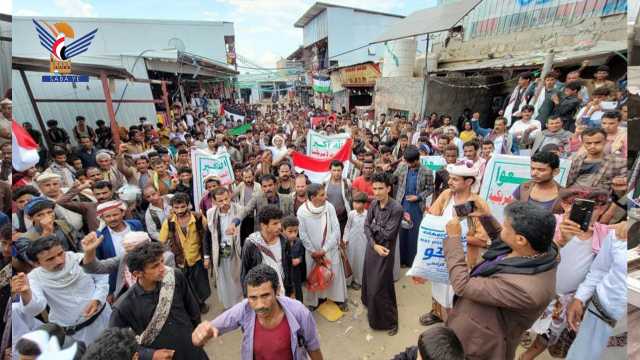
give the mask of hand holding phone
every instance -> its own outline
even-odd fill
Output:
[[[456,213],[457,217],[466,217],[470,214],[475,210],[475,202],[473,201],[468,201],[468,202],[458,205],[454,205],[454,209]]]
[[[569,219],[579,225],[581,230],[585,232],[589,229],[589,227],[593,213],[595,202],[591,200],[583,199],[576,199],[572,207],[569,215]]]

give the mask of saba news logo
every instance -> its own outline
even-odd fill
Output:
[[[42,82],[89,82],[89,75],[73,75],[70,59],[87,51],[98,30],[97,28],[82,36],[76,39],[75,30],[66,22],[57,22],[51,25],[44,21],[39,22],[33,19],[40,43],[49,53],[50,57],[50,69],[51,75],[42,75]],[[75,40],[68,43],[71,38]]]

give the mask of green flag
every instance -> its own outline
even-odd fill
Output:
[[[245,124],[229,130],[228,133],[229,135],[234,136],[238,136],[243,134],[251,130],[252,129],[252,125],[250,124]]]

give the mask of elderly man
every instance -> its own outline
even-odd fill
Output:
[[[126,206],[121,200],[111,200],[98,205],[97,212],[98,216],[106,223],[105,227],[98,231],[98,236],[102,236],[103,240],[95,252],[98,259],[102,260],[124,255],[125,251],[123,241],[126,234],[132,231],[144,231],[142,224],[136,220],[124,220],[124,216],[126,211]],[[112,295],[116,288],[117,272],[115,271],[110,274],[109,281],[110,288],[109,293]]]
[[[491,215],[488,206],[479,206],[473,216],[479,216],[481,223],[494,242],[489,251],[483,255],[484,261],[473,269],[469,270],[460,237],[462,232],[459,218],[454,218],[447,224],[446,231],[448,238],[444,240],[444,253],[451,283],[458,297],[445,325],[452,329],[462,344],[466,359],[514,359],[517,346],[524,331],[529,329],[555,296],[555,281],[558,251],[553,242],[556,222],[553,214],[544,208],[532,204],[517,202],[505,207],[505,219],[502,228]]]
[[[63,327],[65,334],[86,343],[92,343],[107,326],[111,312],[111,307],[106,302],[108,288],[107,277],[103,275],[90,275],[81,270],[80,263],[83,257],[82,253],[65,252],[63,246],[57,238],[50,236],[36,239],[29,248],[27,253],[30,260],[38,266],[28,274],[20,273],[13,277],[11,281],[11,289],[20,295],[20,311],[34,317],[41,313],[49,306],[48,320]]]
[[[230,234],[224,231],[228,225],[238,214],[241,210],[241,206],[236,203],[231,201],[231,196],[230,192],[227,188],[221,187],[212,192],[216,205],[207,211],[207,223],[211,234],[212,250],[212,265],[216,278],[218,297],[226,310],[242,300],[242,290],[240,278],[242,261],[241,256],[242,246],[239,231],[235,231],[235,234]]]
[[[329,299],[339,304],[344,312],[347,308],[347,294],[345,274],[338,247],[341,237],[340,225],[333,205],[326,200],[326,191],[324,186],[317,184],[310,184],[307,188],[308,201],[298,209],[297,216],[300,223],[299,228],[299,236],[306,250],[307,276],[313,269],[315,264],[329,263],[334,277],[329,287],[325,290],[318,292],[310,292],[304,296],[305,303],[313,307],[317,307],[319,298]]]
[[[104,180],[111,182],[113,185],[114,189],[118,189],[127,182],[126,178],[117,168],[113,163],[112,153],[108,151],[104,150],[99,150],[96,155],[96,161],[98,165],[100,171]]]
[[[63,195],[61,184],[61,177],[56,174],[48,172],[44,172],[36,178],[36,183],[38,188],[42,193],[46,197],[50,200],[56,202],[55,211],[58,218],[66,220],[75,230],[79,231],[83,229],[83,220],[82,215],[67,209],[58,204],[59,201]]]

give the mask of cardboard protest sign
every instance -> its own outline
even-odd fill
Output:
[[[232,183],[235,181],[233,168],[231,162],[230,156],[227,152],[220,154],[212,154],[199,150],[194,150],[192,153],[192,163],[194,187],[194,196],[195,206],[199,205],[200,200],[204,195],[206,191],[204,185],[204,179],[209,175],[216,175],[220,180],[222,185],[227,185]]]
[[[499,222],[503,220],[503,211],[506,206],[514,201],[513,194],[520,184],[523,184],[531,179],[530,170],[530,157],[524,156],[502,155],[494,155],[486,166],[479,195],[486,200],[493,214]],[[560,170],[555,180],[563,186],[566,185],[568,175],[571,164],[571,161],[567,159],[560,159]]]

